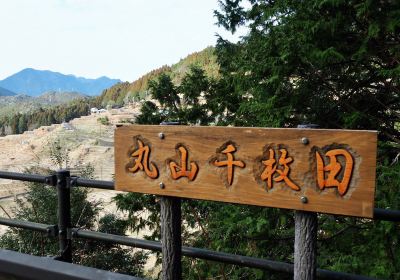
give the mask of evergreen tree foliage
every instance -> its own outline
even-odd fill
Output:
[[[172,114],[177,113],[180,105],[180,99],[176,88],[171,79],[169,75],[163,73],[157,80],[153,80],[149,82],[149,89],[151,93],[152,98],[158,100],[162,107],[170,109]]]
[[[159,112],[157,105],[150,101],[145,101],[142,105],[141,109],[141,113],[136,119],[136,123],[141,124],[156,124],[154,125],[160,124],[163,120],[164,119]]]
[[[209,83],[204,71],[202,68],[192,65],[188,73],[183,79],[180,86],[179,90],[183,95],[184,102],[189,105],[198,105],[201,97],[201,93],[208,91]]]
[[[248,97],[240,105],[236,122],[241,125],[272,126],[285,126],[290,127],[306,122],[316,123],[325,128],[379,129],[381,139],[387,139],[399,143],[399,132],[395,125],[399,118],[400,66],[400,3],[396,1],[323,1],[319,0],[307,1],[251,1],[251,6],[244,6],[241,1],[228,1],[220,1],[221,11],[216,12],[219,24],[233,32],[240,26],[244,25],[249,28],[249,33],[237,44],[233,44],[220,38],[217,47],[218,60],[224,77],[234,76],[240,85],[234,91]]]
[[[54,166],[55,166],[59,169],[65,169],[69,167],[69,152],[64,146],[61,139],[59,138],[49,143],[48,142],[49,152],[50,158]]]
[[[207,77],[204,70],[196,65],[191,65],[185,76],[183,76],[182,81],[180,85],[175,85],[169,75],[165,74],[161,74],[159,79],[149,81],[149,92],[152,98],[160,104],[161,108],[158,108],[155,102],[147,101],[142,104],[141,113],[137,118],[137,123],[142,124],[158,124],[163,121],[178,121],[183,124],[206,124],[214,119],[212,108],[209,104],[213,103],[207,99],[213,96],[213,92],[217,83],[216,81]]]
[[[76,263],[111,271],[138,276],[143,276],[143,268],[148,256],[141,251],[135,252],[119,245],[106,243],[98,241],[90,241],[78,239],[74,239],[73,246],[73,263]],[[81,188],[71,188],[71,221],[73,227],[82,229],[93,230],[114,234],[125,235],[128,225],[126,221],[122,220],[114,215],[109,214],[101,217],[97,223],[95,222],[102,207],[99,202],[92,202],[88,200],[89,189]],[[57,192],[56,188],[37,183],[27,183],[27,194],[22,198],[16,200],[17,205],[14,215],[16,219],[53,225],[58,223],[57,202]],[[0,237],[0,246],[7,249],[40,256],[57,256],[59,252],[58,238],[48,238],[46,234],[17,228],[11,228]],[[54,144],[55,152],[58,156],[54,157],[55,161],[61,165],[66,161],[63,153],[58,153],[57,144]],[[89,166],[81,172],[81,176],[87,178],[92,178],[93,171],[93,167]],[[43,174],[47,170],[39,170],[35,169],[30,171]]]
[[[164,94],[177,93],[181,101],[176,111],[169,107],[164,119],[177,117],[185,123],[192,124],[194,119],[184,112],[202,105],[203,124],[269,127],[294,127],[302,123],[315,123],[324,128],[375,129],[379,131],[379,142],[376,206],[381,208],[400,209],[399,183],[400,165],[399,129],[400,9],[400,3],[396,1],[344,1],[332,0],[294,1],[280,0],[276,1],[252,0],[249,5],[239,0],[220,1],[220,10],[215,12],[219,24],[234,33],[240,26],[247,26],[249,33],[236,44],[219,38],[216,50],[220,71],[218,79],[206,81],[199,70],[192,68],[174,88],[170,83]],[[183,242],[187,245],[293,263],[294,224],[292,211],[190,200],[183,200]],[[365,275],[382,279],[400,279],[399,247],[400,225],[395,223],[319,214],[318,249],[318,267],[325,269]],[[290,279],[290,276],[264,271],[214,263],[196,259],[184,258],[184,279],[220,278],[225,279]],[[117,200],[120,209],[128,212],[132,220],[155,230],[149,239],[159,239],[158,214],[154,196],[118,195]],[[135,218],[140,211],[149,211],[151,219],[146,221]],[[200,102],[199,95],[204,99],[204,105]],[[154,83],[153,91],[160,85]],[[140,123],[145,123],[147,118],[142,118]],[[155,103],[152,112],[157,112]]]

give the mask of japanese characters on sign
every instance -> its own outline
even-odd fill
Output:
[[[343,196],[347,191],[349,186],[350,180],[353,171],[354,163],[353,158],[351,154],[347,150],[343,149],[334,149],[329,151],[325,154],[329,159],[330,163],[324,167],[324,162],[319,152],[316,152],[317,166],[317,171],[318,185],[322,190],[326,187],[337,187],[339,194]],[[337,160],[337,156],[344,156],[345,160],[345,165],[343,168]],[[339,183],[337,177],[342,168],[344,171],[343,178]],[[326,179],[325,172],[329,172]]]
[[[218,161],[218,159],[213,160],[213,165],[217,167],[226,167],[227,171],[227,176],[226,180],[228,185],[232,185],[234,169],[235,166],[242,168],[244,168],[246,164],[242,161],[238,160],[234,160],[234,156],[233,154],[236,150],[235,146],[233,144],[229,144],[219,153],[227,155],[226,156],[226,160]]]
[[[187,149],[183,146],[182,145],[178,145],[177,151],[178,150],[180,154],[180,165],[175,162],[171,160],[169,163],[169,167],[171,172],[171,175],[172,179],[176,180],[182,177],[186,177],[191,181],[193,181],[198,171],[198,167],[197,163],[193,162],[190,162],[190,168],[188,169],[187,163],[188,157],[188,153]]]
[[[318,187],[322,190],[326,187],[336,187],[341,196],[345,195],[347,191],[353,171],[353,157],[350,152],[344,149],[333,149],[326,152],[325,156],[329,158],[329,163],[324,167],[324,161],[319,152],[315,152],[317,165],[317,173]],[[277,161],[275,157],[275,149],[269,148],[268,150],[269,158],[261,161],[265,168],[260,177],[262,181],[266,181],[268,189],[273,188],[273,182],[279,182],[284,181],[286,185],[296,192],[302,189],[289,178],[290,166],[294,159],[288,156],[288,151],[283,148],[278,150],[280,155]],[[137,144],[131,155],[135,166],[127,168],[128,172],[135,173],[142,170],[149,178],[154,179],[158,178],[158,167],[152,162],[150,162],[150,147],[144,144],[141,139],[135,137]],[[180,143],[177,148],[180,154],[180,164],[170,159],[168,165],[172,179],[176,180],[182,177],[186,177],[192,182],[200,169],[196,162],[190,162],[190,168],[187,164],[188,158],[188,150]],[[228,185],[232,185],[233,180],[234,168],[237,167],[244,168],[246,164],[242,161],[234,159],[234,154],[237,149],[233,144],[227,144],[225,148],[219,153],[226,155],[226,160],[219,161],[218,159],[213,160],[212,165],[219,167],[225,167],[227,175],[226,181]],[[337,156],[343,156],[345,160],[344,165],[337,161]],[[344,173],[341,180],[338,179],[341,169]]]
[[[149,146],[145,145],[144,144],[141,140],[137,139],[137,145],[138,143],[137,149],[134,150],[131,155],[134,159],[135,158],[133,167],[128,167],[128,171],[134,173],[140,170],[144,172],[150,178],[154,179],[158,177],[158,170],[156,166],[153,162],[150,162],[151,167],[149,166],[149,162],[150,150]]]
[[[275,151],[270,148],[268,149],[269,157],[267,160],[263,160],[262,163],[266,166],[262,174],[261,173],[261,178],[263,181],[267,181],[267,185],[268,189],[271,189],[273,185],[273,181],[277,182],[284,181],[288,187],[290,187],[292,190],[299,191],[301,188],[291,181],[292,180],[288,177],[290,169],[289,166],[294,159],[291,157],[286,157],[288,153],[286,149],[279,149],[280,157],[278,161],[275,158]],[[278,166],[282,166],[283,170],[278,168]],[[273,176],[276,172],[279,176]]]
[[[371,152],[371,146],[376,146],[376,133],[370,132],[311,130],[284,130],[286,134],[295,134],[299,137],[282,138],[283,130],[253,129],[242,129],[248,135],[238,133],[241,129],[223,128],[164,127],[148,126],[119,127],[116,132],[116,189],[166,195],[287,208],[360,216],[372,215],[373,206],[375,171],[375,152]],[[310,145],[293,140],[302,138],[305,133],[310,135]],[[157,138],[157,132],[164,131],[165,139]],[[369,141],[362,144],[359,134]],[[158,183],[162,183],[165,189],[157,188]],[[228,131],[235,132],[228,138]],[[357,133],[354,141],[350,136]],[[299,197],[307,197],[306,202]],[[365,144],[370,149],[368,154]]]

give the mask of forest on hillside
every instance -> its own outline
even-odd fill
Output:
[[[95,98],[85,98],[83,99],[79,98],[61,105],[36,106],[39,107],[25,112],[18,112],[10,114],[5,114],[0,117],[0,136],[3,136],[11,134],[21,134],[26,131],[35,129],[44,126],[48,126],[54,124],[59,124],[63,122],[67,122],[75,118],[90,114],[90,108],[95,107],[97,104]]]
[[[147,73],[132,83],[120,83],[104,91],[99,98],[99,102],[102,106],[113,105],[121,105],[146,99],[149,95],[149,82],[158,78],[162,74],[168,75],[176,84],[180,84],[182,79],[193,65],[202,68],[208,77],[215,78],[219,77],[219,65],[217,62],[217,58],[215,54],[215,47],[207,47],[207,48],[199,52],[192,53],[179,61],[179,62],[170,66],[165,65],[148,73]]]

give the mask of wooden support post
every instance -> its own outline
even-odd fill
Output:
[[[178,280],[182,279],[182,274],[181,261],[182,251],[181,228],[181,198],[162,196],[164,197],[160,197],[161,213],[161,233],[162,255],[162,280]]]
[[[312,212],[296,211],[295,214],[295,233],[294,256],[294,280],[312,280],[316,279],[316,268],[317,246],[316,247],[317,239],[317,229],[318,225],[317,214]]]
[[[161,215],[161,233],[162,255],[162,280],[182,280],[182,268],[181,264],[182,252],[181,225],[181,198],[162,196],[160,197]],[[177,125],[180,123],[168,122],[164,122],[159,125]],[[164,135],[160,131],[159,136],[160,139],[164,139]],[[164,184],[160,182],[160,188],[164,189]]]
[[[294,280],[312,280],[316,279],[316,269],[317,247],[316,245],[317,241],[317,233],[318,223],[317,214],[312,212],[299,211],[295,211],[295,233],[294,256]],[[310,124],[298,125],[298,128],[318,128],[318,125]],[[303,203],[307,203],[307,197],[302,197]],[[308,146],[308,141],[306,138],[303,143]]]

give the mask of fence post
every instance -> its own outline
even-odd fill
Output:
[[[181,257],[182,255],[181,226],[181,198],[162,196],[164,197],[160,197],[161,213],[161,233],[162,255],[162,280],[177,280],[182,279]]]
[[[68,262],[72,263],[72,244],[70,232],[71,228],[70,190],[70,172],[67,170],[59,170],[56,175],[57,177],[57,183],[58,205],[58,223],[59,235],[58,233],[59,241],[59,248],[60,250],[59,255],[56,259],[61,261]]]
[[[316,279],[316,262],[317,250],[316,246],[317,240],[317,215],[316,213],[301,211],[295,211],[295,234],[294,257],[294,280],[312,280]]]
[[[312,212],[299,211],[295,211],[295,231],[294,254],[294,280],[312,280],[316,279],[316,275],[317,241],[317,231],[318,223],[317,214]],[[299,125],[298,128],[318,128],[318,125]],[[304,196],[304,203],[307,203],[307,198]],[[306,140],[304,144],[309,144]]]
[[[182,253],[181,220],[181,199],[176,197],[160,196],[161,216],[160,215],[161,225],[161,234],[162,256],[162,280],[178,280],[182,279],[182,267],[181,263]],[[179,125],[179,122],[163,122],[159,125]],[[160,139],[164,138],[163,133],[160,133]],[[163,183],[159,183],[161,188],[165,187]]]

